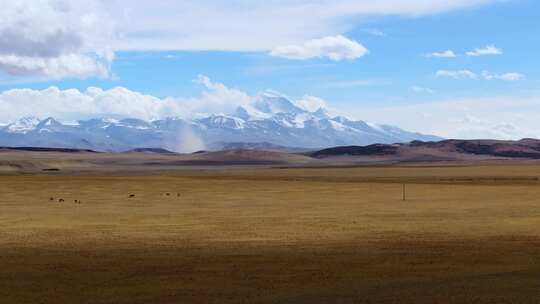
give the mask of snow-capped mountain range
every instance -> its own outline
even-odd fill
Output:
[[[149,121],[131,118],[123,119],[99,118],[79,121],[75,123],[62,123],[52,118],[40,119],[33,117],[26,117],[14,122],[0,127],[0,146],[50,147],[61,148],[91,149],[99,151],[123,151],[139,148],[161,148],[178,152],[191,152],[207,149],[220,149],[225,143],[259,143],[263,142],[281,146],[309,148],[321,148],[346,145],[366,145],[376,143],[398,143],[416,140],[428,141],[441,140],[439,137],[404,131],[398,127],[351,120],[341,116],[332,117],[325,109],[321,108],[313,112],[301,108],[285,97],[273,94],[263,94],[251,104],[239,107],[232,115],[212,114],[190,119],[172,118]]]

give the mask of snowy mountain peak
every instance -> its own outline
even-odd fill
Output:
[[[40,133],[61,131],[65,126],[61,123],[57,121],[54,118],[50,117],[43,120],[38,123],[34,130]]]
[[[248,120],[251,118],[251,114],[249,112],[245,107],[239,106],[236,110],[234,115],[244,120]]]
[[[330,118],[330,115],[328,111],[322,107],[317,110],[317,111],[313,113],[314,116],[320,119],[323,119]]]
[[[251,120],[258,120],[271,118],[272,114],[266,113],[264,113],[258,110],[251,106],[241,106],[239,107],[238,107],[233,115],[246,121]]]
[[[39,118],[33,117],[25,117],[20,119],[13,123],[9,124],[3,128],[8,132],[11,133],[20,133],[25,134],[32,131],[37,127],[40,122]]]
[[[208,127],[213,128],[236,129],[243,129],[245,122],[242,118],[228,116],[224,115],[212,115],[209,117],[198,121]]]
[[[84,120],[79,120],[78,123],[79,126],[84,129],[95,129],[99,128],[104,129],[110,126],[117,124],[119,121],[115,119],[105,118],[94,118],[96,119]]]
[[[348,122],[351,121],[347,118],[343,116],[337,116],[333,119],[336,121],[343,124]]]
[[[285,113],[294,114],[305,112],[304,110],[298,107],[291,101],[285,97],[267,92],[259,96],[254,102],[253,107],[257,110],[264,113],[273,114]]]
[[[49,117],[39,122],[38,127],[45,126],[51,126],[61,124],[53,118],[51,117]]]
[[[129,119],[123,119],[116,124],[117,126],[121,126],[131,128],[139,129],[143,130],[147,129],[151,129],[152,127],[150,123],[140,119],[127,118]]]

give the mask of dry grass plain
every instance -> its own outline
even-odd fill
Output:
[[[6,172],[0,178],[0,303],[310,303],[540,303],[540,165],[509,165],[445,167],[378,167],[331,169],[284,169],[194,170],[125,176],[17,175]],[[406,183],[407,201],[402,201],[402,183]]]

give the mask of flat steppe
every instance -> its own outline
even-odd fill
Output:
[[[93,174],[44,173],[22,174],[5,169],[0,176],[0,303],[89,303],[311,303],[540,303],[540,164],[447,165],[340,168],[234,168],[190,169],[175,171],[105,174],[100,171]],[[405,183],[406,200],[401,199]]]

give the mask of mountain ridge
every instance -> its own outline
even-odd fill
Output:
[[[525,159],[540,159],[540,139],[525,138],[520,140],[513,141],[509,140],[463,140],[455,139],[425,142],[421,141],[413,141],[409,143],[401,144],[376,144],[365,146],[345,146],[328,148],[308,153],[309,156],[320,159],[328,158],[359,157],[366,157],[393,158],[401,161],[408,160],[453,160],[460,159],[464,157],[475,158]]]
[[[30,146],[84,149],[109,152],[127,151],[139,148],[160,148],[176,152],[188,153],[214,147],[218,143],[255,143],[262,142],[281,147],[297,147],[309,149],[317,149],[335,146],[350,145],[367,145],[375,143],[387,144],[408,142],[416,140],[429,141],[439,140],[439,137],[406,131],[397,127],[386,125],[378,125],[360,120],[356,121],[342,116],[331,116],[326,109],[320,108],[312,112],[301,108],[285,97],[272,94],[263,94],[252,104],[238,107],[233,114],[210,114],[195,118],[187,119],[171,117],[149,121],[135,118],[114,119],[105,117],[80,120],[75,123],[62,123],[51,117],[41,120],[34,117],[27,117],[0,127],[0,146]]]

